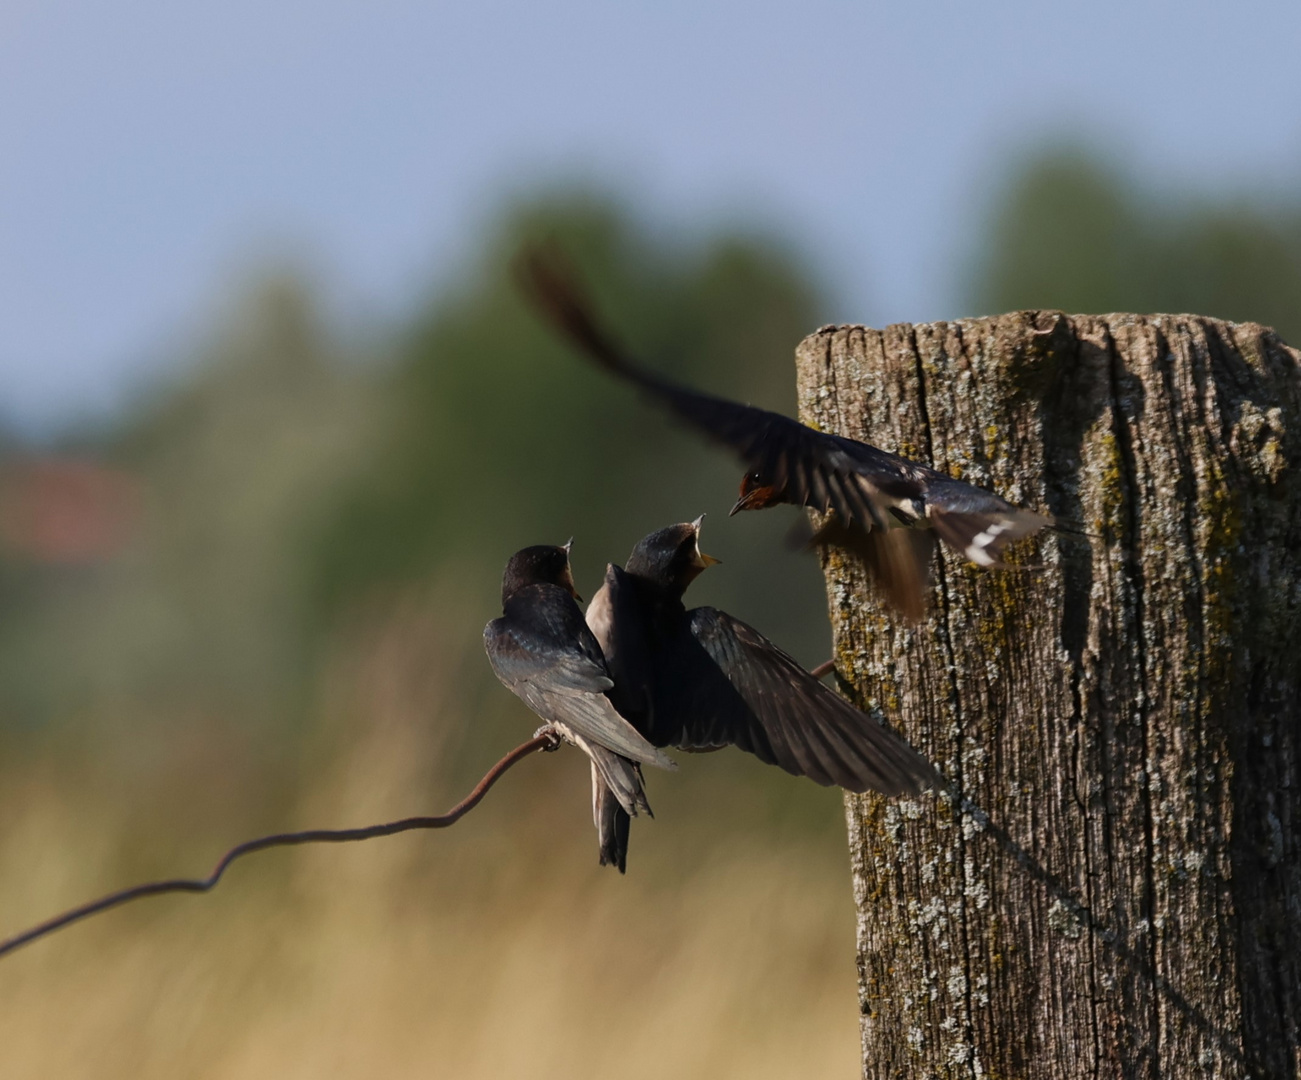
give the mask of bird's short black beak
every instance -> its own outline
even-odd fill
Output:
[[[741,496],[733,506],[729,512],[729,517],[743,510],[748,509],[751,502],[755,500],[757,494],[760,489],[754,489]]]
[[[573,579],[571,567],[568,564],[568,558],[573,542],[573,536],[562,547],[565,552],[567,561],[564,573],[561,579],[561,583],[569,591],[576,602],[583,603],[584,601],[582,597],[577,591]]]

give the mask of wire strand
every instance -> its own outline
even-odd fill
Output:
[[[452,825],[477,805],[501,776],[518,762],[537,752],[555,750],[560,744],[558,736],[544,728],[531,739],[512,750],[495,764],[464,799],[443,815],[410,817],[392,822],[357,828],[332,830],[318,829],[273,834],[242,842],[225,853],[206,878],[158,880],[116,891],[64,912],[0,942],[0,957],[83,919],[140,898],[174,892],[205,893],[215,887],[231,864],[243,856],[270,848],[315,843],[334,843],[358,841],[420,829],[439,829]]]

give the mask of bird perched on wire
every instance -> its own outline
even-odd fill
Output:
[[[896,734],[840,697],[752,627],[714,607],[685,608],[682,598],[691,581],[717,560],[700,552],[700,518],[655,531],[638,542],[622,569],[612,564],[586,615],[615,683],[608,693],[615,706],[654,746],[700,751],[734,745],[794,775],[857,792],[873,790],[892,796],[913,795],[940,782],[930,763]],[[607,796],[596,801],[608,824],[604,831],[622,838],[621,858],[626,858],[628,827],[627,808]]]
[[[995,494],[869,444],[815,430],[787,416],[702,393],[663,378],[633,360],[599,322],[575,275],[556,251],[533,248],[522,253],[516,265],[522,289],[545,319],[604,369],[642,389],[679,418],[740,454],[747,467],[732,514],[782,503],[809,507],[827,516],[811,542],[842,547],[862,558],[874,583],[890,605],[913,623],[924,616],[935,534],[960,555],[983,567],[999,567],[1007,545],[1053,522],[1049,516],[1016,507]]]
[[[651,815],[640,769],[642,763],[673,769],[673,762],[618,713],[606,694],[614,685],[608,664],[579,607],[569,560],[570,543],[563,546],[538,545],[517,551],[506,564],[502,587],[503,616],[488,623],[484,631],[484,648],[497,678],[566,741],[580,748],[591,760],[594,820],[597,826],[602,865],[612,861],[623,872],[629,818],[643,811]],[[618,808],[623,818],[616,819],[609,807]],[[622,828],[622,839],[609,830]]]

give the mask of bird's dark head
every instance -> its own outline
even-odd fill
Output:
[[[692,522],[669,526],[648,535],[638,542],[626,563],[625,570],[632,575],[654,582],[679,597],[702,571],[721,561],[700,551],[699,536],[703,515]]]
[[[742,479],[739,490],[739,498],[730,511],[729,517],[743,510],[755,510],[765,508],[782,501],[777,486],[762,469],[749,471]]]
[[[546,584],[556,585],[567,590],[578,602],[582,599],[576,591],[569,560],[569,554],[573,539],[563,546],[539,545],[524,548],[514,554],[508,562],[503,575],[502,590],[503,605],[519,590],[531,585]]]

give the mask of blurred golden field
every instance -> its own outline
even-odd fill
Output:
[[[838,793],[780,776],[775,803],[770,778],[720,754],[682,758],[679,774],[650,777],[657,820],[636,822],[628,876],[597,866],[584,758],[567,748],[524,761],[455,828],[350,844],[266,852],[236,864],[212,894],[145,899],[25,948],[0,965],[0,1071],[7,1079],[155,1077],[852,1076],[858,1059],[852,907]],[[444,808],[460,796],[444,775],[449,733],[471,729],[461,704],[444,691],[457,677],[421,661],[445,654],[428,607],[374,632],[327,676],[331,713],[296,752],[247,776],[248,745],[229,730],[156,727],[147,759],[125,775],[113,745],[35,753],[13,746],[0,783],[0,910],[6,933],[100,892],[149,877],[201,873],[234,841],[272,828],[360,824]],[[477,773],[510,745],[474,745]],[[249,806],[246,792],[285,790],[292,792]],[[521,706],[514,710],[521,742],[533,721]]]

